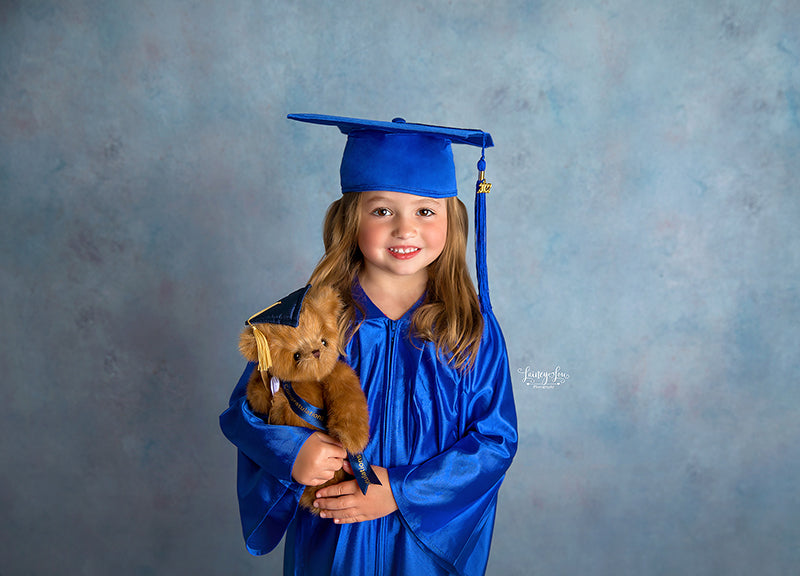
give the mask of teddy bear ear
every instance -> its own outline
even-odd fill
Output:
[[[326,315],[331,315],[338,318],[343,308],[343,304],[338,292],[332,287],[328,285],[324,285],[316,288],[315,300],[318,302],[318,306],[324,311]]]
[[[253,361],[257,360],[257,348],[255,336],[251,327],[247,327],[241,333],[239,341],[239,349],[244,358],[249,361]]]

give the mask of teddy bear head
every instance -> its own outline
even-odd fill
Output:
[[[255,328],[266,337],[272,362],[270,374],[280,379],[294,382],[322,380],[332,371],[340,355],[341,351],[338,329],[338,319],[342,309],[342,303],[337,292],[329,286],[312,286],[303,300],[297,327],[279,324],[256,324]],[[240,341],[240,349],[244,356],[250,360],[257,360],[257,347],[252,328],[248,328],[242,334]]]

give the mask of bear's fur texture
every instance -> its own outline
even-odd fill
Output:
[[[247,386],[247,399],[252,410],[270,424],[313,428],[294,413],[281,388],[273,397],[270,388],[269,379],[274,376],[281,380],[290,381],[295,392],[305,400],[327,412],[327,433],[339,441],[350,454],[362,453],[369,439],[369,425],[367,403],[357,375],[350,367],[339,359],[342,348],[339,340],[337,321],[342,309],[342,303],[336,291],[328,286],[312,286],[304,298],[297,327],[275,324],[255,324],[256,328],[266,336],[273,364],[267,373],[261,374],[257,369],[253,371]],[[316,491],[322,487],[338,483],[349,477],[343,470],[339,470],[333,479],[321,486],[306,487],[299,504],[312,512],[319,513],[313,507]],[[252,327],[248,326],[241,335],[239,349],[248,361],[258,361],[257,345]]]

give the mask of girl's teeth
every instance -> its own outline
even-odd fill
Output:
[[[416,248],[408,248],[404,249],[400,248],[390,248],[390,251],[400,254],[407,254],[419,250]]]

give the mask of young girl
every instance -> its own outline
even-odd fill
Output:
[[[341,292],[346,308],[340,320],[346,359],[359,376],[370,410],[370,442],[364,454],[382,484],[371,484],[364,495],[354,479],[319,490],[315,504],[321,514],[316,517],[297,505],[305,485],[321,485],[342,468],[351,473],[345,450],[331,437],[311,429],[269,425],[252,413],[245,399],[245,387],[255,365],[249,363],[220,422],[225,435],[239,448],[238,487],[241,517],[247,549],[255,555],[269,553],[285,535],[284,574],[388,575],[483,574],[487,563],[500,485],[516,451],[516,419],[505,344],[489,303],[485,279],[482,203],[476,210],[480,297],[471,283],[465,256],[468,231],[467,209],[458,201],[451,142],[491,147],[491,137],[483,132],[408,124],[398,119],[390,123],[311,115],[292,115],[291,119],[338,126],[348,136],[341,168],[342,198],[330,205],[324,224],[325,254],[311,276],[311,284],[330,284]]]

